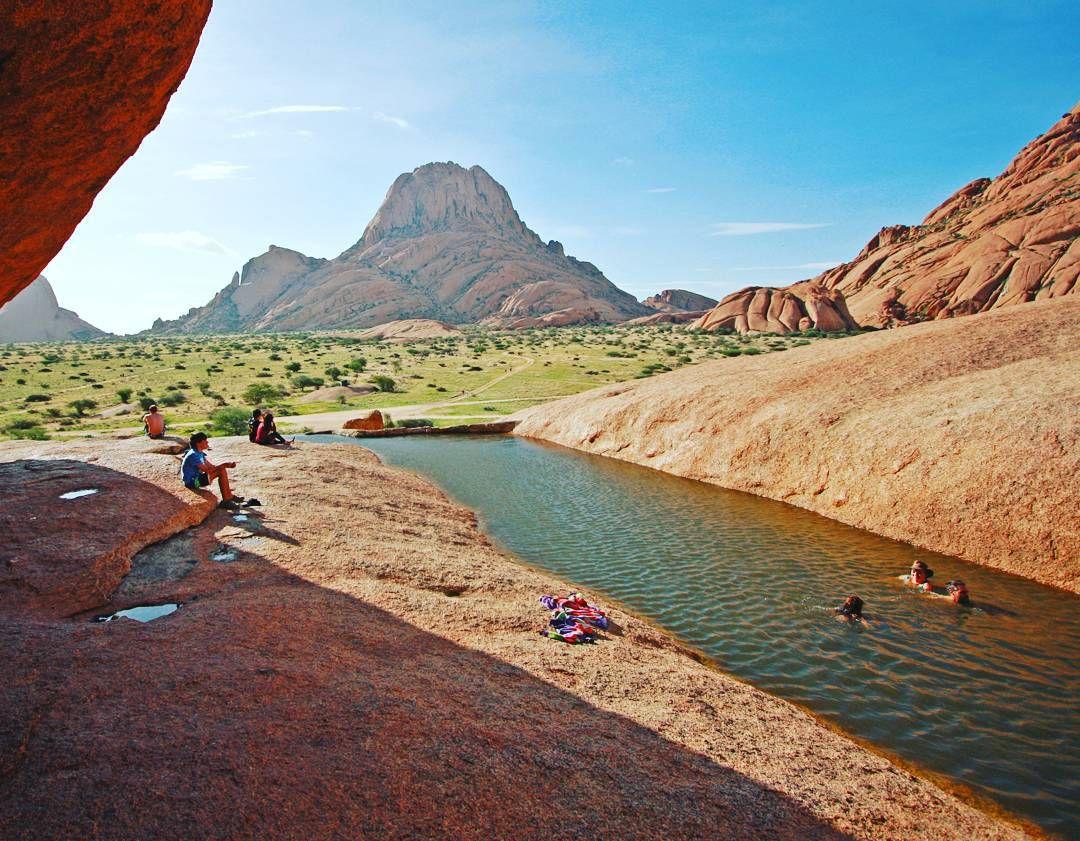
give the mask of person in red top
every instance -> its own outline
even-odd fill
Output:
[[[285,440],[277,431],[273,413],[268,411],[263,414],[261,423],[259,425],[254,439],[256,444],[271,445],[286,444],[291,443]]]
[[[150,439],[160,439],[164,436],[166,425],[163,415],[159,412],[156,404],[151,404],[148,408],[148,413],[143,416],[144,428]]]

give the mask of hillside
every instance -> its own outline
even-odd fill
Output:
[[[613,285],[595,266],[566,255],[558,241],[543,242],[518,216],[505,189],[478,165],[466,170],[454,163],[431,163],[398,177],[359,241],[332,260],[314,258],[276,246],[252,260],[205,307],[195,308],[176,321],[155,321],[153,332],[180,333],[256,330],[300,330],[330,328],[366,328],[401,319],[432,319],[456,324],[481,322],[495,326],[621,321],[653,312]]]
[[[706,329],[735,325],[740,318],[753,323],[752,307],[757,306],[758,329],[789,332],[788,319],[761,318],[764,292],[773,301],[789,295],[785,303],[790,309],[799,306],[791,298],[806,299],[802,290],[819,288],[845,302],[856,322],[864,326],[893,326],[988,311],[1027,302],[1080,294],[1080,127],[1080,102],[1045,133],[1027,144],[996,179],[979,178],[964,186],[930,212],[919,226],[895,225],[882,228],[853,260],[785,289],[742,290],[723,299],[713,312],[694,325]]]
[[[83,320],[75,312],[60,307],[51,285],[44,276],[40,276],[6,304],[0,307],[0,342],[87,340],[107,335],[105,332]]]
[[[922,324],[763,355],[707,362],[634,382],[599,389],[523,411],[516,433],[641,464],[671,473],[780,500],[880,534],[1080,592],[1080,518],[1076,506],[1076,476],[1080,474],[1080,298],[1072,297],[999,310],[970,318]]]

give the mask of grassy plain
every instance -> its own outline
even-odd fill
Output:
[[[333,334],[275,334],[109,339],[78,343],[36,343],[0,345],[0,435],[11,437],[69,436],[123,428],[140,428],[144,404],[158,402],[172,430],[183,431],[213,423],[210,416],[224,407],[247,410],[253,405],[271,406],[279,417],[310,415],[352,409],[382,408],[398,419],[419,415],[445,424],[464,417],[497,417],[538,402],[719,357],[782,351],[795,345],[838,337],[820,334],[739,336],[687,331],[679,327],[592,325],[524,331],[494,331],[470,327],[458,336],[400,342],[374,341]],[[367,386],[383,377],[394,381],[371,393],[319,397],[328,388],[341,385]],[[266,392],[254,400],[252,388]],[[291,426],[303,430],[302,418]]]

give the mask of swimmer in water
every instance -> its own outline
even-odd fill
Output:
[[[923,592],[932,593],[933,587],[930,581],[934,574],[933,570],[929,568],[925,562],[921,560],[916,560],[912,565],[907,581],[909,585]]]
[[[956,579],[947,582],[946,589],[951,600],[954,604],[966,606],[970,606],[971,602],[968,588],[964,581]]]
[[[844,604],[834,609],[838,620],[844,620],[850,622],[862,621],[864,618],[862,612],[864,604],[863,600],[856,595],[850,595],[845,600]]]

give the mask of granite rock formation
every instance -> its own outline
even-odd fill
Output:
[[[718,301],[707,296],[687,290],[675,289],[666,289],[650,297],[643,299],[641,303],[654,310],[671,313],[682,312],[705,311],[717,305]]]
[[[883,535],[1080,592],[1080,527],[1076,506],[1076,476],[1080,474],[1080,295],[956,319],[881,331],[764,355],[707,362],[642,380],[603,388],[522,411],[517,433],[786,502]]]
[[[750,287],[727,296],[711,310],[692,323],[691,328],[709,330],[728,328],[740,333],[753,332],[772,332],[784,334],[810,329],[820,329],[828,332],[854,330],[859,327],[849,312],[843,294],[814,282],[803,282],[784,289],[765,287]]]
[[[649,313],[648,309],[614,285],[593,265],[566,255],[558,241],[543,242],[518,216],[505,189],[478,165],[467,169],[453,163],[430,163],[398,177],[359,241],[333,260],[318,260],[277,246],[248,262],[240,274],[206,306],[195,309],[174,322],[155,322],[154,331],[169,333],[212,332],[226,330],[284,330],[375,326],[392,320],[424,318],[456,323],[484,322],[493,326],[533,326],[533,322],[620,321]]]
[[[75,312],[59,307],[55,294],[48,280],[44,276],[40,276],[13,299],[0,307],[0,342],[11,342],[85,340],[101,337],[108,334],[80,318]]]
[[[0,3],[0,207],[4,218],[0,228],[0,306],[28,286],[54,257],[89,210],[98,192],[159,122],[167,104],[188,69],[211,6],[210,0],[87,0],[78,3],[8,2]]]
[[[981,312],[1027,302],[1080,294],[1080,102],[1045,133],[1024,147],[1002,174],[993,179],[979,178],[964,186],[930,212],[919,226],[894,225],[881,229],[852,261],[833,268],[808,281],[845,298],[852,317],[863,326],[894,326]],[[756,290],[743,290],[719,303],[725,317],[711,317],[703,322],[718,326],[755,298]],[[797,296],[807,280],[783,290]],[[792,311],[788,300],[777,309]]]

